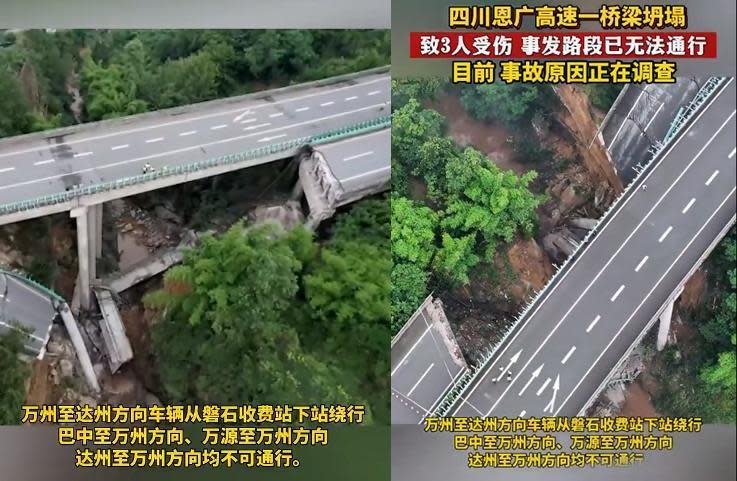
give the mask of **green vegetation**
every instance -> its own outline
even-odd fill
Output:
[[[245,93],[352,72],[388,64],[390,56],[389,31],[297,30],[73,30],[50,33],[36,29],[5,36],[0,46],[0,105],[4,109],[0,124],[0,137],[9,136],[87,121],[106,119]],[[80,113],[73,110],[73,88],[77,86],[83,102]]]
[[[389,283],[390,268],[388,204],[384,199],[364,202],[339,217],[329,241],[323,246],[316,243],[309,232],[301,228],[285,233],[273,226],[245,227],[239,223],[220,237],[207,237],[198,248],[187,253],[183,263],[167,272],[162,289],[146,296],[145,303],[158,312],[152,335],[152,341],[165,396],[169,401],[196,403],[368,403],[374,422],[389,423],[387,346],[390,338]]]
[[[528,186],[538,175],[533,171],[521,176],[499,169],[481,152],[472,148],[461,149],[451,138],[444,135],[445,118],[437,112],[423,107],[420,101],[432,98],[443,90],[443,85],[434,81],[393,81],[392,155],[393,159],[392,196],[392,254],[394,258],[392,297],[392,332],[396,333],[428,293],[428,284],[441,284],[450,288],[471,283],[470,272],[483,259],[492,261],[497,244],[512,242],[516,235],[531,236],[534,232],[537,220],[535,210],[543,199],[531,193]],[[480,115],[493,104],[495,113],[507,109],[502,115],[505,121],[512,117],[518,123],[538,112],[547,101],[548,93],[540,87],[514,93],[469,89],[462,94],[463,103]],[[411,177],[427,186],[427,197],[412,199],[408,188]],[[498,107],[506,101],[507,107]]]
[[[23,334],[15,329],[0,334],[0,425],[19,425],[25,396],[25,380],[28,374],[28,366],[18,357],[23,350]]]
[[[606,112],[610,109],[623,87],[623,84],[588,84],[585,86],[592,105]]]
[[[535,113],[549,111],[554,101],[554,95],[549,85],[522,84],[495,84],[479,85],[464,89],[461,95],[461,101],[464,107],[471,115],[480,120],[496,120],[506,124],[522,124],[530,121]]]
[[[677,347],[668,347],[664,353],[665,367],[659,375],[662,381],[661,391],[655,399],[657,407],[663,414],[681,416],[701,416],[708,422],[736,422],[737,374],[735,357],[737,306],[737,235],[733,229],[709,259],[711,289],[701,308],[689,314],[689,324],[697,327],[700,335],[692,341],[693,345],[681,356],[676,355]]]

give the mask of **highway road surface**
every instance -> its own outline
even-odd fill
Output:
[[[450,329],[446,324],[435,321],[431,310],[435,307],[429,304],[429,297],[408,322],[393,342],[391,350],[391,385],[392,391],[391,406],[392,424],[418,424],[435,408],[435,404],[444,396],[453,383],[467,371],[464,361],[462,364],[449,348],[455,342],[449,342],[446,338]]]
[[[283,92],[276,91],[200,104],[107,122],[83,125],[61,131],[52,131],[0,140],[0,205],[61,192],[73,186],[96,184],[141,174],[146,163],[157,169],[196,162],[323,132],[387,115],[390,111],[390,78],[388,73],[373,72],[352,79]]]
[[[691,78],[678,78],[676,84],[630,84],[608,115],[608,120],[602,131],[602,136],[619,175],[625,185],[635,177],[636,172],[633,168],[639,163],[643,163],[651,158],[649,151],[654,144],[663,140],[680,108],[687,106],[699,90],[701,86]]]
[[[331,170],[345,192],[355,192],[377,183],[386,182],[391,178],[391,129],[386,129],[316,147],[318,151],[323,155]]]
[[[52,322],[56,315],[56,311],[54,303],[50,297],[22,279],[10,274],[0,271],[0,334],[4,333],[11,329],[18,329],[17,325],[22,322],[23,328],[31,331],[26,341],[26,348],[35,355],[39,354],[46,344]]]
[[[735,216],[735,180],[737,176],[735,152],[735,80],[731,80],[709,100],[696,117],[661,155],[659,160],[610,216],[603,228],[574,260],[562,277],[500,348],[493,361],[475,379],[448,415],[461,416],[515,416],[576,415],[665,302],[712,243]]]

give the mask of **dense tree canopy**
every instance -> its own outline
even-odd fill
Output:
[[[384,199],[361,202],[347,213],[340,214],[332,227],[330,238],[324,245],[317,244],[308,231],[298,228],[287,233],[271,225],[247,228],[239,224],[220,237],[209,237],[186,255],[183,263],[166,273],[163,289],[147,295],[145,303],[157,312],[152,339],[165,397],[172,401],[198,403],[339,403],[368,403],[372,419],[383,423],[389,420],[388,383],[388,346],[390,338],[389,276],[391,268],[389,245],[389,203]]]
[[[549,85],[518,84],[493,84],[478,85],[465,89],[460,97],[464,107],[471,115],[481,120],[497,120],[509,125],[519,123],[523,121],[530,120],[536,111],[547,109],[553,100],[552,92]]]
[[[440,114],[432,110],[422,108],[416,99],[410,99],[406,105],[394,111],[392,115],[392,152],[396,160],[405,164],[409,169],[413,169],[413,160],[420,146],[430,139],[441,136],[443,119]]]
[[[499,169],[480,152],[468,147],[460,156],[451,160],[446,167],[446,174],[449,194],[445,217],[442,222],[443,227],[464,235],[479,236],[484,240],[487,260],[491,260],[497,241],[511,242],[518,231],[528,236],[533,233],[537,218],[535,210],[542,201],[541,197],[533,195],[528,189],[528,184],[537,176],[533,170],[519,177],[512,172]]]
[[[351,387],[334,381],[345,377],[335,375],[335,369],[304,349],[296,330],[283,321],[291,307],[299,288],[298,277],[303,265],[294,251],[306,251],[304,246],[297,248],[292,246],[313,242],[298,231],[287,236],[279,235],[270,225],[245,231],[242,225],[236,225],[220,238],[209,237],[203,240],[202,245],[187,254],[183,263],[166,273],[164,288],[147,296],[146,301],[149,306],[161,309],[161,317],[154,327],[153,338],[163,385],[169,397],[177,402],[210,403],[346,402],[351,399]]]
[[[386,65],[390,55],[388,31],[232,30],[66,30],[51,33],[39,30],[29,30],[6,36],[0,46],[0,102],[5,116],[0,122],[0,137],[76,123],[73,108],[73,89],[78,85],[82,101],[81,121],[93,121],[234,95]]]
[[[392,335],[396,334],[421,303],[427,294],[428,273],[417,265],[410,263],[400,263],[393,266],[391,274],[391,285]]]
[[[398,262],[409,262],[417,264],[420,268],[425,268],[430,262],[434,253],[436,232],[438,221],[438,215],[429,208],[406,198],[394,197],[391,204],[392,220],[391,238],[392,254]]]
[[[25,380],[28,373],[28,366],[17,357],[23,350],[24,335],[18,331],[13,330],[0,333],[0,425],[10,425],[19,424],[25,397]]]

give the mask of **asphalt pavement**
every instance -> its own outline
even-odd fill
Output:
[[[735,153],[735,82],[732,78],[708,103],[660,157],[658,161],[611,216],[605,225],[574,260],[563,276],[499,350],[493,361],[475,379],[448,415],[456,416],[571,416],[577,413],[648,324],[717,236],[735,216],[735,180],[737,176]]]

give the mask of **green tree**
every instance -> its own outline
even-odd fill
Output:
[[[19,354],[23,351],[24,335],[16,330],[10,330],[0,334],[0,425],[14,425],[20,423],[22,408],[25,397],[25,382],[29,370],[26,364],[19,359]]]
[[[303,348],[296,330],[288,324],[286,315],[294,306],[298,289],[298,274],[303,268],[296,252],[308,252],[309,246],[295,248],[295,244],[312,243],[311,238],[299,232],[285,235],[273,226],[263,226],[246,230],[238,223],[220,238],[206,237],[199,247],[188,252],[182,264],[170,270],[165,277],[163,289],[147,296],[145,302],[150,307],[159,309],[159,318],[154,326],[152,340],[164,389],[171,401],[198,403],[323,403],[355,401],[353,382],[342,372]]]
[[[446,168],[446,174],[448,185],[448,196],[446,214],[441,224],[444,229],[475,237],[479,234],[485,243],[485,256],[488,261],[492,259],[497,241],[511,242],[518,231],[529,237],[533,232],[537,218],[535,210],[544,198],[532,194],[528,189],[528,185],[537,175],[533,170],[519,177],[512,172],[499,169],[487,159],[483,153],[471,148],[466,148],[460,156],[449,161]]]
[[[461,96],[461,101],[465,109],[475,118],[486,121],[491,120],[496,120],[506,124],[511,125],[530,120],[535,111],[548,109],[553,97],[549,85],[511,84],[498,84],[494,83],[465,88]]]
[[[446,166],[453,159],[457,159],[460,155],[459,149],[453,140],[448,137],[435,137],[427,140],[418,150],[416,160],[414,164],[413,174],[425,180],[428,190],[428,195],[434,199],[440,199],[447,194]]]
[[[436,229],[438,224],[438,214],[426,207],[409,199],[401,197],[394,197],[391,203],[392,220],[391,237],[391,249],[396,262],[412,262],[422,269],[430,263],[435,250]]]
[[[2,109],[2,115],[0,115],[0,137],[12,136],[28,132],[30,130],[32,119],[30,108],[23,94],[17,78],[14,74],[0,66],[0,109]]]
[[[394,111],[392,115],[392,154],[395,159],[403,163],[411,170],[413,169],[417,151],[423,143],[432,138],[441,136],[443,125],[443,117],[435,111],[422,108],[416,99],[410,99],[406,105]]]
[[[85,107],[90,120],[97,120],[106,119],[145,112],[148,107],[146,103],[138,98],[138,87],[123,68],[117,64],[106,67],[97,64],[91,56],[85,55],[82,73],[82,84],[86,99]]]
[[[469,270],[479,263],[480,258],[474,253],[475,245],[475,240],[473,235],[469,235],[458,238],[453,237],[447,233],[443,233],[442,238],[442,244],[436,255],[434,262],[434,269],[441,275],[449,280],[464,285],[469,283]]]
[[[387,347],[390,343],[390,279],[391,261],[388,249],[352,240],[342,240],[321,251],[319,258],[309,274],[304,277],[306,298],[313,312],[312,338],[320,339],[326,352],[357,376],[362,382],[364,397],[371,398],[371,409],[378,421],[388,423],[390,418],[388,397],[389,387],[389,360]]]
[[[317,55],[314,50],[312,32],[305,30],[268,30],[262,32],[251,45],[245,48],[242,54],[248,65],[250,72],[255,78],[267,80],[283,79],[293,75],[299,75],[309,66],[317,61]]]
[[[431,78],[412,78],[392,79],[392,109],[398,109],[406,105],[410,99],[415,99],[419,101],[432,100],[436,98],[442,91],[445,84],[441,78],[435,77]]]
[[[392,336],[397,333],[423,301],[427,294],[427,290],[428,274],[415,264],[409,263],[400,263],[393,266],[391,274],[391,298],[392,318],[391,322]]]

